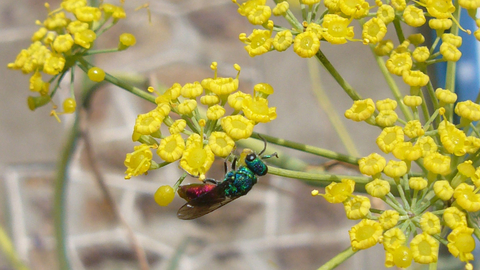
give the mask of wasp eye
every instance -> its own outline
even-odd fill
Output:
[[[250,153],[252,154],[248,154],[246,157],[246,160],[252,162],[250,161],[254,161],[257,157],[255,153]]]

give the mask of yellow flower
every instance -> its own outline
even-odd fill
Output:
[[[60,53],[65,52],[70,50],[74,43],[72,36],[68,34],[64,34],[66,35],[60,35],[56,37],[53,43],[53,48],[55,51]]]
[[[49,16],[43,23],[44,26],[49,30],[55,31],[65,27],[70,21],[70,19],[66,18],[66,14],[63,12],[59,12]]]
[[[416,235],[411,241],[410,246],[411,250],[414,261],[418,263],[424,264],[428,264],[432,263],[437,262],[438,258],[438,253],[439,243],[431,236],[425,233]]]
[[[34,92],[38,92],[42,95],[47,95],[48,93],[50,84],[42,80],[42,76],[40,72],[36,71],[32,76],[29,81],[30,83],[30,88],[29,86],[30,91]]]
[[[404,141],[404,134],[402,128],[398,126],[394,126],[392,127],[388,127],[383,129],[383,130],[376,140],[377,145],[384,153],[388,153],[392,152],[396,144]]]
[[[453,195],[456,200],[457,203],[465,210],[469,212],[475,212],[480,210],[480,194],[477,194],[475,190],[474,192],[474,187],[465,183],[461,183],[456,187],[454,192]]]
[[[462,37],[449,33],[444,33],[441,38],[444,43],[449,43],[458,48],[459,47],[462,45]]]
[[[201,97],[200,100],[201,103],[208,106],[212,106],[219,103],[220,102],[220,98],[215,94],[211,93],[212,94],[208,94]],[[229,98],[231,96],[230,94]]]
[[[127,168],[125,174],[125,179],[129,179],[133,176],[137,176],[146,173],[150,167],[151,163],[152,156],[153,156],[150,150],[150,146],[145,144],[134,147],[134,152],[126,154],[126,157],[124,163]]]
[[[383,231],[382,227],[379,223],[368,219],[364,219],[357,224],[358,225],[353,226],[349,232],[351,244],[353,250],[365,249],[369,248],[382,241],[382,235]]]
[[[420,222],[420,226],[423,232],[431,235],[440,233],[441,229],[440,220],[437,216],[430,212],[425,212],[421,217]]]
[[[385,56],[389,54],[393,49],[393,42],[390,40],[382,40],[375,46],[374,51],[378,56]]]
[[[383,157],[376,153],[373,153],[368,156],[360,159],[359,162],[359,168],[361,173],[367,175],[373,176],[380,173],[384,168],[386,164],[386,160]]]
[[[446,90],[441,88],[437,88],[435,92],[436,97],[444,104],[451,104],[455,103],[457,99],[457,95],[449,90]]]
[[[471,121],[476,121],[480,120],[480,105],[475,103],[470,100],[465,100],[467,101],[458,102],[455,107],[455,113],[460,116],[460,117],[465,118]]]
[[[459,0],[459,2],[458,2],[460,6],[468,10],[472,10],[476,9],[480,7],[480,1],[478,0]]]
[[[354,101],[352,107],[345,112],[345,117],[351,120],[358,122],[363,121],[371,117],[375,109],[374,103],[372,99],[365,99],[363,100],[358,100]]]
[[[172,134],[182,133],[186,126],[186,120],[182,119],[177,119],[169,128],[169,132]]]
[[[197,81],[193,83],[188,83],[184,85],[181,89],[181,92],[180,92],[183,97],[193,99],[199,96],[203,93],[203,89],[199,82]]]
[[[228,96],[228,104],[236,111],[238,111],[242,110],[243,105],[243,101],[248,97],[250,97],[251,96],[240,91],[238,91]]]
[[[268,100],[264,98],[258,97],[251,98],[251,96],[246,96],[243,101],[242,107],[245,117],[257,123],[259,122],[263,123],[267,123],[277,118],[276,107],[268,107]]]
[[[359,19],[364,17],[367,15],[370,8],[369,3],[363,0],[345,1],[347,0],[339,0],[339,5],[341,12],[342,12],[348,17],[352,17],[355,19]]]
[[[472,235],[475,229],[464,226],[459,226],[454,229],[447,237],[448,241],[449,242],[447,246],[450,253],[455,257],[459,257],[460,261],[467,262],[474,259],[472,252],[475,248],[475,240]]]
[[[424,46],[421,46],[416,48],[412,54],[413,59],[418,62],[422,63],[426,61],[430,57],[430,53],[428,47]]]
[[[395,146],[392,152],[395,157],[401,160],[408,161],[412,161],[416,160],[420,158],[422,154],[422,150],[421,149],[418,145],[414,145],[413,146],[411,142],[400,142],[395,145]]]
[[[155,132],[159,131],[159,129],[164,119],[164,115],[155,111],[152,111],[145,114],[142,114],[138,115],[134,127],[135,131],[143,135],[149,135]]]
[[[450,199],[454,193],[454,191],[452,187],[450,185],[448,181],[445,180],[435,181],[433,188],[436,195],[438,197],[442,200],[446,201],[450,200]]]
[[[455,8],[452,3],[452,0],[426,0],[426,7],[427,11],[431,16],[436,18],[439,19],[447,19],[451,17],[453,12],[455,11]]]
[[[419,96],[414,96],[406,95],[403,99],[404,104],[410,107],[416,107],[421,105],[423,101],[421,97]]]
[[[87,22],[99,21],[101,17],[101,12],[99,8],[87,6],[82,6],[84,7],[79,7],[77,8],[73,11],[75,15],[78,20],[83,22]]]
[[[74,41],[77,45],[81,46],[86,49],[89,49],[92,43],[96,38],[96,36],[95,32],[89,29],[87,29],[75,33],[74,36]]]
[[[385,210],[379,217],[379,221],[382,226],[383,230],[386,231],[392,228],[398,223],[399,219],[399,214],[397,211],[393,210]]]
[[[340,12],[340,0],[325,0],[324,2],[325,8],[326,6],[329,10],[329,12],[336,13]]]
[[[272,11],[275,16],[284,16],[289,8],[289,3],[286,1],[278,3],[275,7],[274,7]]]
[[[179,113],[183,115],[191,115],[193,111],[197,108],[197,104],[196,100],[192,99],[188,99],[179,104],[177,108]]]
[[[241,14],[242,16],[246,16],[252,11],[253,11],[256,6],[260,5],[264,5],[266,4],[266,0],[249,0],[240,5],[239,4],[238,13]],[[236,1],[235,2],[236,4]]]
[[[222,106],[218,105],[213,105],[207,109],[207,118],[210,120],[217,120],[221,118],[225,113],[225,109]]]
[[[295,53],[297,53],[300,57],[307,58],[313,57],[318,51],[320,47],[320,41],[316,34],[314,32],[308,31],[309,32],[304,32],[297,35],[294,40],[294,45],[293,49]]]
[[[33,42],[42,40],[47,33],[49,31],[44,27],[40,27],[32,36],[31,41]]]
[[[360,196],[354,196],[352,197],[348,200],[344,202],[344,206],[347,218],[354,220],[361,219],[367,216],[367,215],[370,211],[371,204],[369,199],[367,197],[358,195]]]
[[[293,41],[293,36],[290,30],[283,30],[285,31],[278,32],[275,36],[273,40],[273,47],[278,51],[284,51],[289,48]],[[283,3],[287,3],[288,5],[288,2],[281,2],[279,5]]]
[[[386,34],[387,32],[387,28],[383,20],[374,17],[368,21],[363,25],[362,34],[363,43],[366,44],[375,44],[382,40]]]
[[[444,120],[439,124],[438,130],[442,144],[448,152],[457,156],[462,156],[466,154],[466,149],[465,145],[467,138],[465,134],[462,130],[458,129],[452,124]]]
[[[380,112],[375,119],[375,121],[379,126],[384,127],[389,127],[394,125],[398,118],[398,115],[392,110],[381,110]]]
[[[407,122],[407,123],[404,128],[404,133],[410,138],[414,138],[422,136],[425,132],[423,129],[421,124],[419,120],[414,120]]]
[[[257,56],[268,52],[272,46],[273,40],[271,37],[271,30],[266,30],[254,29],[252,33],[248,38],[243,34],[240,35],[240,40],[246,44],[245,48],[251,57]]]
[[[354,35],[353,26],[349,26],[351,19],[344,18],[336,14],[327,14],[324,18],[322,26],[324,30],[321,35],[324,39],[333,44],[344,44],[349,40],[353,39]]]
[[[397,102],[394,100],[387,98],[388,99],[381,100],[377,100],[375,104],[376,104],[376,108],[380,111],[385,110],[395,110],[397,106]]]
[[[418,145],[420,148],[422,153],[422,157],[424,157],[428,155],[429,154],[434,153],[437,151],[438,147],[436,143],[431,136],[422,136],[422,137],[418,139],[416,145]]]
[[[400,76],[405,71],[411,70],[413,63],[409,52],[405,52],[403,53],[393,53],[390,57],[386,62],[386,66],[389,72],[396,75]]]
[[[462,211],[460,210],[456,207],[449,207],[447,208],[446,208],[443,214],[443,219],[446,225],[453,230],[454,229],[458,227],[467,226],[466,214]]]
[[[111,4],[105,3],[104,3],[100,5],[100,9],[104,11],[107,16],[111,16],[115,19],[121,19],[126,18],[126,14],[124,9],[120,6],[116,6]]]
[[[404,11],[406,7],[406,1],[404,0],[392,0],[391,5],[398,11]]]
[[[157,154],[164,160],[168,162],[173,162],[181,158],[185,149],[185,142],[184,140],[179,133],[175,133],[175,134],[169,136],[165,138],[160,141],[160,144],[157,150]]]
[[[452,24],[452,20],[450,19],[435,19],[433,18],[429,20],[429,26],[430,28],[438,31],[443,31],[451,28]],[[441,33],[443,32],[439,32]]]
[[[383,236],[383,241],[384,249],[387,250],[394,250],[405,244],[406,240],[406,237],[401,229],[397,228],[392,228],[385,232]],[[388,211],[392,211],[394,210],[390,210]]]
[[[166,206],[170,204],[173,200],[175,196],[175,191],[172,187],[167,185],[162,185],[164,186],[159,187],[155,193],[154,195],[154,199],[157,204],[161,206]]]
[[[382,20],[385,24],[385,25],[393,21],[395,17],[395,11],[392,6],[384,4],[378,8],[376,15],[378,19]]]
[[[403,17],[406,23],[410,26],[415,27],[419,27],[423,25],[426,21],[426,19],[424,15],[422,10],[412,5],[408,5],[405,9],[403,13]]]
[[[46,58],[43,68],[43,72],[50,75],[56,75],[63,71],[64,66],[66,61],[64,57],[60,55],[55,54],[51,54],[48,58]]]
[[[408,169],[406,163],[403,161],[398,161],[390,160],[385,167],[383,171],[386,175],[392,178],[398,178],[404,175],[408,172]]]
[[[402,75],[403,81],[407,84],[411,86],[417,86],[422,87],[426,85],[429,81],[429,76],[420,71],[416,70],[415,71],[409,70],[402,73]]]
[[[401,246],[396,249],[391,251],[392,254],[392,261],[394,265],[400,268],[406,268],[410,266],[411,265],[413,256],[412,257],[412,252],[408,247],[404,246]],[[386,253],[389,253],[390,251],[386,251]]]
[[[330,203],[339,203],[343,202],[349,198],[352,194],[354,190],[355,183],[353,180],[347,179],[342,179],[340,183],[333,182],[326,187],[325,190],[326,193],[324,195],[320,194],[317,195],[322,196]]]
[[[409,180],[409,187],[414,190],[422,190],[427,187],[428,181],[421,177],[411,177]]]
[[[226,133],[222,132],[213,132],[210,136],[208,140],[208,144],[212,150],[212,152],[216,155],[220,157],[225,157],[229,155],[235,147],[235,143]]]
[[[209,81],[208,85],[205,85],[204,88],[209,89],[218,96],[223,97],[232,93],[238,89],[239,83],[238,77],[239,77],[240,70],[240,66],[236,65],[234,65],[234,66],[238,72],[236,78],[234,79],[230,77],[217,77],[216,75],[217,71],[217,67],[216,62],[214,62],[211,67],[215,70],[215,77],[214,79]]]
[[[185,171],[194,176],[199,176],[201,180],[205,179],[205,174],[210,168],[213,163],[214,159],[214,154],[211,149],[209,145],[203,146],[202,139],[199,134],[192,134],[187,140],[186,146],[180,161],[180,165]]]
[[[80,31],[87,30],[89,27],[88,23],[83,22],[79,21],[72,21],[74,22],[70,22],[67,27],[68,32],[73,35]]]
[[[66,0],[61,3],[61,7],[65,10],[69,12],[74,12],[76,8],[87,6],[87,1],[85,0]]]
[[[253,128],[255,124],[253,121],[246,118],[240,115],[235,115],[231,116],[227,116],[221,119],[221,124],[222,128],[232,139],[237,140],[249,138],[253,132]]]
[[[254,97],[258,97],[267,99],[269,95],[273,94],[274,93],[274,89],[273,88],[270,84],[266,83],[259,83],[254,86]]]
[[[390,192],[390,185],[387,181],[383,180],[377,178],[377,179],[374,180],[368,183],[365,187],[367,193],[373,197],[382,198],[387,194]]]
[[[455,62],[459,60],[462,55],[461,51],[451,43],[443,42],[440,46],[440,52],[447,61],[451,61]]]
[[[246,16],[249,22],[254,25],[261,25],[268,21],[271,15],[271,8],[267,5],[258,5],[252,9],[248,14],[247,16]]]

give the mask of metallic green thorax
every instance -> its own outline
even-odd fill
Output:
[[[224,180],[220,185],[226,185],[224,191],[226,197],[233,197],[242,196],[249,192],[253,185],[257,183],[257,179],[254,173],[249,168],[242,166],[237,170],[228,172],[226,175]]]

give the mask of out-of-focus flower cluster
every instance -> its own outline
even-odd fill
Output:
[[[276,107],[269,107],[267,97],[273,93],[273,89],[269,84],[261,83],[254,86],[254,94],[251,95],[238,91],[239,83],[240,65],[233,65],[238,72],[236,78],[222,77],[217,77],[217,63],[213,62],[211,66],[215,73],[214,77],[204,79],[200,82],[188,83],[182,86],[177,83],[156,98],[157,107],[147,113],[138,115],[134,128],[132,139],[143,144],[134,147],[135,151],[127,155],[125,160],[126,172],[126,179],[143,174],[178,160],[181,168],[191,175],[204,179],[216,156],[224,158],[228,156],[234,148],[237,140],[249,138],[253,131],[254,126],[259,123],[266,123],[276,118]],[[156,153],[164,162],[160,164],[153,160],[152,149],[156,149]],[[168,129],[168,136],[161,129],[162,125]],[[231,113],[227,115],[227,109],[226,104],[231,108]],[[199,106],[198,101],[206,107]]]
[[[53,104],[52,99],[58,88],[66,72],[76,65],[80,58],[88,54],[97,37],[114,25],[121,19],[127,17],[123,7],[106,3],[102,3],[99,7],[88,6],[87,0],[64,0],[58,9],[51,11],[49,3],[45,4],[48,15],[44,21],[35,21],[39,28],[33,35],[31,39],[32,43],[28,48],[20,51],[14,62],[8,64],[8,68],[22,71],[25,74],[33,74],[30,78],[30,91],[37,94],[28,98],[28,106],[32,111],[52,101],[53,107],[52,114],[58,119],[56,110],[57,106]],[[118,50],[125,49],[135,44],[135,39],[133,35],[124,32],[120,38]],[[76,105],[72,87],[71,97],[63,101],[64,113],[74,113]]]

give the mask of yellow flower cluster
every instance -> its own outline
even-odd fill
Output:
[[[76,64],[78,60],[90,50],[97,36],[115,24],[118,20],[126,17],[123,7],[105,3],[97,7],[88,6],[87,0],[64,0],[58,9],[51,11],[48,3],[44,4],[48,12],[48,16],[43,22],[37,21],[39,28],[32,36],[30,46],[26,49],[21,50],[14,62],[8,64],[8,68],[21,71],[25,74],[33,74],[30,78],[30,91],[37,94],[28,98],[28,105],[31,111],[50,102],[59,86],[60,82],[68,71]],[[73,91],[71,97],[64,101],[63,107],[68,109],[62,113],[71,113],[75,111]],[[53,105],[52,115],[58,119],[56,110],[57,106]],[[111,18],[111,25],[106,24]],[[54,84],[53,90],[50,88]]]
[[[473,235],[474,228],[466,221],[472,220],[472,214],[480,210],[480,168],[477,155],[480,145],[479,133],[470,123],[480,120],[480,105],[468,100],[456,104],[453,111],[461,120],[457,126],[449,122],[445,115],[446,109],[440,106],[423,127],[415,108],[423,103],[422,96],[406,95],[403,100],[404,104],[410,107],[414,120],[399,120],[395,110],[398,102],[388,99],[380,100],[375,103],[370,99],[355,101],[352,107],[345,112],[346,117],[355,121],[365,121],[370,124],[380,126],[382,130],[376,141],[379,148],[383,153],[391,153],[397,160],[386,160],[381,154],[373,153],[359,160],[360,173],[371,177],[371,181],[365,187],[368,194],[382,200],[393,209],[385,210],[371,209],[370,198],[353,194],[355,184],[354,180],[344,179],[339,183],[333,183],[326,187],[326,194],[320,194],[315,190],[311,195],[322,195],[329,203],[343,203],[348,219],[363,219],[350,230],[351,244],[354,250],[369,248],[378,243],[383,243],[386,254],[385,266],[408,267],[412,261],[422,264],[435,263],[438,259],[438,251],[440,242],[449,248],[450,253],[471,267],[469,261],[473,260],[472,252],[475,246]],[[456,102],[456,95],[445,89],[437,89],[436,94],[438,104],[450,104]],[[415,173],[412,169],[412,162],[422,169],[422,173]],[[453,230],[447,235],[441,226],[445,226]],[[399,194],[401,203],[396,200],[393,193]],[[429,209],[435,204],[436,211]],[[470,135],[471,127],[475,131]]]
[[[417,62],[425,62],[430,57],[430,53],[425,46],[418,46],[423,42],[407,39],[395,51],[390,40],[383,40],[387,32],[387,25],[393,22],[396,16],[401,17],[408,26],[419,27],[426,23],[426,16],[433,17],[429,22],[430,28],[436,30],[438,36],[442,36],[443,43],[440,47],[440,52],[445,61],[457,61],[462,56],[458,49],[460,45],[443,38],[444,32],[452,27],[452,13],[456,10],[451,1],[432,0],[407,4],[404,0],[391,1],[390,3],[375,2],[377,6],[371,6],[366,0],[324,0],[324,6],[328,9],[322,14],[317,13],[320,4],[319,0],[301,0],[302,4],[308,5],[308,13],[306,7],[301,21],[296,18],[287,1],[276,1],[276,6],[272,8],[266,4],[266,0],[247,0],[241,4],[236,0],[232,0],[238,7],[238,13],[247,18],[249,22],[255,26],[261,25],[265,29],[254,29],[250,36],[244,33],[240,34],[240,40],[246,44],[245,48],[251,57],[263,54],[275,50],[280,52],[284,51],[293,44],[293,50],[301,57],[309,58],[315,56],[319,50],[321,41],[326,41],[332,44],[343,44],[349,41],[361,41],[365,44],[377,44],[375,52],[382,56],[388,55],[391,59],[389,65],[392,73],[401,76],[404,71],[409,71],[412,67],[412,57]],[[414,84],[422,84],[429,77],[418,72],[413,74],[407,73],[403,79]],[[291,27],[283,27],[276,24],[271,20],[272,13],[275,16],[283,16],[289,23]],[[353,19],[361,21],[361,39],[355,39],[354,26],[349,26]],[[465,0],[461,6],[467,9],[475,10],[478,1],[469,1]],[[363,21],[374,8],[377,8],[374,16],[367,21]],[[412,43],[416,48],[412,52],[408,51],[408,46]],[[480,37],[480,30],[474,33]]]
[[[147,113],[138,115],[136,120],[132,137],[134,141],[140,141],[142,145],[134,147],[135,151],[128,154],[125,160],[126,172],[126,179],[143,174],[167,164],[179,160],[180,167],[191,175],[196,176],[203,180],[215,157],[227,157],[235,147],[235,141],[250,137],[256,124],[269,122],[276,118],[276,108],[268,106],[267,97],[273,93],[273,88],[264,82],[254,86],[254,94],[251,95],[238,91],[239,83],[240,65],[233,65],[238,72],[236,78],[217,77],[217,63],[213,62],[211,66],[215,73],[214,77],[204,79],[200,82],[188,83],[183,86],[177,83],[156,98],[157,107]],[[156,153],[165,163],[158,164],[152,160],[151,148],[157,148]],[[162,126],[168,127],[169,136],[163,135]],[[231,109],[231,113],[227,116],[227,103]],[[208,108],[199,107],[197,100]],[[187,139],[182,138],[183,133]],[[153,88],[148,89],[153,92]]]

